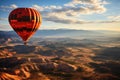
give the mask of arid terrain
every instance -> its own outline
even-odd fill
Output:
[[[91,32],[88,32],[89,35],[84,34],[80,35],[81,36],[77,35],[74,37],[68,36],[69,33],[61,37],[59,34],[55,35],[53,35],[54,33],[49,34],[52,36],[41,35],[43,36],[41,37],[37,35],[30,39],[27,46],[23,45],[22,40],[12,32],[12,34],[9,34],[1,32],[0,37],[0,80],[120,80],[120,37],[116,34],[109,34],[95,35],[94,36],[89,34]],[[79,35],[79,32],[75,33]],[[46,37],[42,37],[44,36],[46,36]]]

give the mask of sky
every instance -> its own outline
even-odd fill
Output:
[[[9,30],[13,30],[9,24],[8,19],[9,13],[16,8],[23,7],[28,7],[33,8],[37,10],[41,13],[42,17],[42,23],[39,29],[69,29],[86,30],[105,30],[120,31],[120,0],[0,0],[0,30],[9,31]]]

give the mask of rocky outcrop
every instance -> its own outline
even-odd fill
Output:
[[[53,62],[48,62],[50,63],[43,63],[39,65],[39,67],[42,71],[46,72],[47,71],[52,71],[56,70],[56,69],[58,66],[58,64]]]
[[[11,57],[15,54],[17,54],[15,52],[11,52],[7,49],[3,49],[5,50],[0,50],[0,57]]]
[[[0,72],[0,80],[21,80],[21,77],[20,77],[16,75],[9,74],[4,72]]]
[[[39,65],[42,70],[45,71],[54,71],[67,72],[72,72],[77,70],[77,67],[73,65],[66,63],[57,63],[51,62],[49,63],[43,63]]]
[[[58,69],[56,70],[61,71],[68,72],[72,72],[77,70],[77,67],[73,65],[66,63],[61,63],[58,65]]]
[[[49,73],[50,71],[50,73],[53,72],[59,72],[57,71],[64,72],[69,72],[76,71],[77,67],[73,65],[63,62],[58,62],[58,63],[44,57],[31,58],[29,57],[30,58],[14,57],[10,57],[8,58],[4,58],[0,59],[0,72],[1,72],[0,76],[0,80],[2,79],[5,80],[3,79],[7,79],[20,80],[25,79],[25,80],[30,78],[33,77],[31,76],[35,74],[37,75],[40,77],[41,76],[41,78],[44,78],[43,80],[51,80],[48,78],[46,78],[45,77],[40,75],[40,76],[38,74],[37,72]],[[5,64],[6,63],[8,64]]]

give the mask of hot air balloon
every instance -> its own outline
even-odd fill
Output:
[[[9,23],[15,32],[21,37],[24,42],[24,43],[26,46],[27,42],[30,38],[36,31],[39,27],[41,23],[42,19],[40,14],[37,10],[30,8],[16,8],[18,9],[14,9],[9,15]]]

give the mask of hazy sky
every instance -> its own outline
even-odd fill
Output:
[[[94,30],[115,30],[120,31],[120,0],[0,0],[0,30],[12,30],[8,22],[8,17],[10,12],[14,9],[20,7],[29,7],[37,9],[41,14],[43,20],[40,28],[38,29],[59,29],[63,28],[74,29]]]

